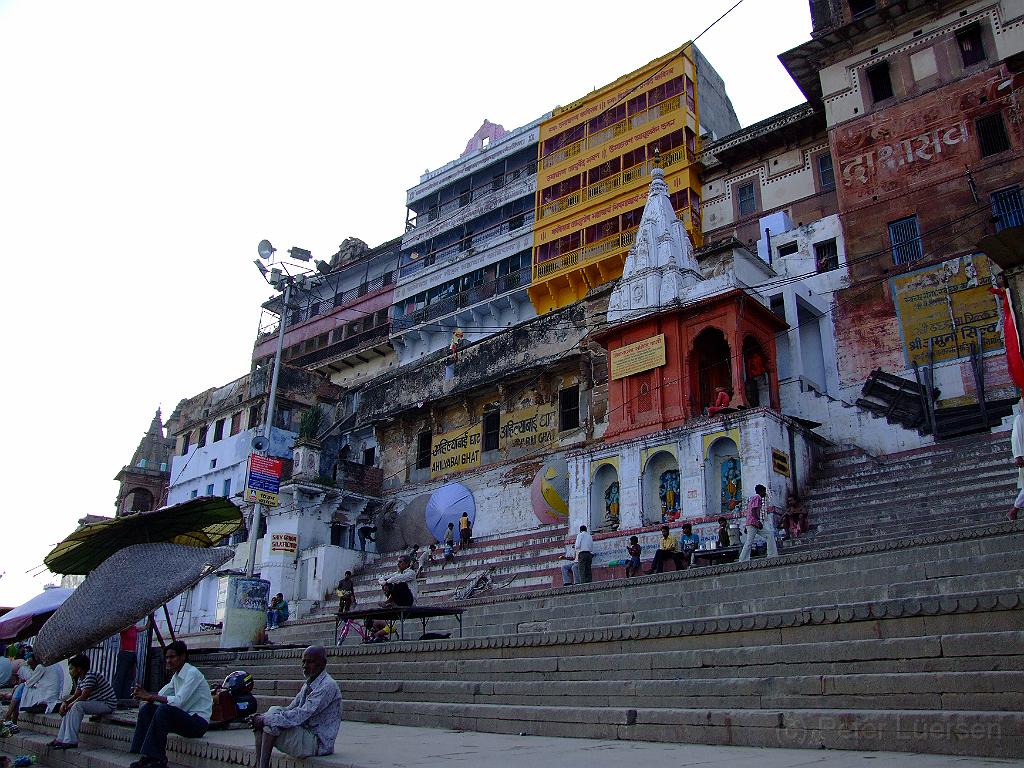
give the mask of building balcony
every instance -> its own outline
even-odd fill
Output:
[[[537,168],[535,163],[530,167],[511,172],[495,178],[491,183],[466,192],[443,205],[431,208],[424,213],[415,215],[407,221],[407,230],[403,240],[403,248],[407,248],[426,239],[464,224],[494,209],[523,197],[530,196],[536,191]]]
[[[539,263],[533,265],[533,279],[529,289],[530,298],[539,315],[582,299],[590,289],[621,277],[627,253],[635,240],[638,227],[634,227],[611,236],[594,242]],[[688,207],[676,212],[686,229],[699,237],[701,222],[699,211]]]
[[[555,167],[579,154],[585,149],[593,149],[643,126],[648,123],[680,108],[683,96],[675,95],[636,114],[625,118],[611,125],[602,128],[578,140],[547,154],[542,160],[542,168],[546,170]],[[693,112],[696,105],[687,99],[687,107]]]
[[[434,321],[447,320],[439,324],[453,327],[471,319],[470,315],[476,314],[484,310],[485,305],[504,298],[530,284],[531,269],[525,269],[499,277],[495,280],[441,298],[409,315],[393,318],[391,322],[394,336]]]
[[[383,483],[383,469],[346,460],[338,460],[336,482],[338,487],[346,491],[368,497],[380,497]]]
[[[371,362],[374,358],[383,357],[392,352],[389,341],[391,326],[388,322],[374,327],[335,342],[316,350],[291,358],[287,364],[316,371],[328,376],[332,373],[337,373]]]
[[[329,315],[336,311],[355,304],[366,297],[380,292],[393,286],[397,275],[396,271],[392,270],[348,290],[321,298],[315,296],[307,299],[301,306],[291,308],[287,314],[286,333],[289,328],[299,325],[317,317]],[[280,321],[263,327],[256,341],[256,346],[276,337]],[[273,311],[280,311],[280,296],[263,306]]]
[[[535,215],[532,209],[495,226],[463,239],[459,242],[427,254],[421,259],[401,267],[401,278],[410,277],[429,267],[435,266],[439,269],[449,263],[478,254],[487,249],[495,247],[531,231],[535,220]]]
[[[606,194],[624,189],[634,183],[648,178],[650,170],[654,165],[653,161],[645,161],[555,200],[542,203],[537,214],[540,220],[573,208]],[[661,167],[668,168],[685,160],[691,163],[695,161],[695,153],[687,148],[679,147],[661,156]]]

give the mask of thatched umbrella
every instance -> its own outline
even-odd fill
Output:
[[[89,574],[84,582],[53,614],[39,630],[33,650],[43,664],[52,664],[90,647],[144,617],[173,597],[182,593],[216,570],[234,555],[230,548],[201,548],[168,543],[133,545],[117,551]]]
[[[151,512],[138,513],[82,526],[63,540],[44,559],[44,564],[54,573],[84,575],[90,573],[114,553],[131,545],[154,542],[166,542],[200,548],[213,547],[243,526],[241,512],[231,501],[221,497],[201,497]]]

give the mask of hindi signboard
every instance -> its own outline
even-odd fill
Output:
[[[255,454],[251,454],[249,460],[249,469],[247,477],[245,496],[246,501],[258,503],[268,506],[277,506],[279,502],[279,490],[283,464],[280,459]]]
[[[890,285],[902,337],[907,366],[929,364],[929,343],[936,363],[970,356],[972,345],[976,351],[981,345],[985,352],[1002,351],[1003,345],[999,325],[999,314],[995,297],[989,293],[991,266],[986,256],[978,254],[951,259],[942,263],[891,278]]]
[[[504,450],[524,449],[531,450],[546,446],[555,447],[558,441],[558,415],[554,403],[545,403],[503,414],[499,434],[499,445]]]
[[[665,334],[660,334],[611,351],[610,358],[611,371],[610,376],[612,380],[623,378],[638,373],[663,366],[666,362],[665,341]]]
[[[482,442],[482,424],[478,422],[468,426],[453,430],[433,437],[431,455],[431,479],[451,473],[480,466]]]

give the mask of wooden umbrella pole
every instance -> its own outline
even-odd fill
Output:
[[[156,635],[162,651],[166,650],[166,644],[155,620],[155,615],[151,613],[148,618],[149,618],[150,626]]]
[[[168,608],[166,602],[162,606],[165,618],[167,622],[168,632],[172,641],[176,641],[174,630]]]

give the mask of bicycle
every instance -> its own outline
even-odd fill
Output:
[[[487,570],[471,574],[463,582],[451,595],[454,600],[462,601],[481,594],[495,592],[506,588],[512,584],[518,575],[513,574],[505,580],[495,580],[496,567],[492,566]]]

